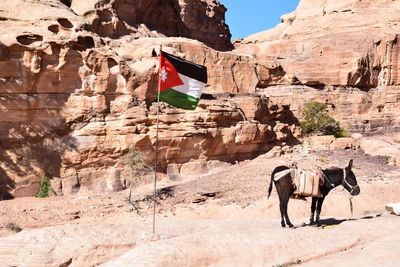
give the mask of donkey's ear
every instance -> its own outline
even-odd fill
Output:
[[[348,167],[347,167],[350,171],[352,168],[353,164],[353,160],[352,158],[349,162]]]

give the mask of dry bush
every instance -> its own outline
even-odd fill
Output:
[[[21,231],[22,231],[22,227],[21,229],[16,223],[10,222],[6,224],[5,227],[5,228],[9,230],[17,233]]]
[[[143,152],[139,151],[134,148],[131,148],[125,158],[126,164],[130,167],[131,171],[131,176],[127,179],[126,186],[129,187],[133,187],[146,183],[149,175],[154,169],[153,167],[147,164],[145,155]]]

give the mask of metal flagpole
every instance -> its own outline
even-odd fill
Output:
[[[159,98],[160,90],[161,80],[158,73],[158,81],[157,100],[157,112],[156,131],[156,145],[155,162],[154,181],[154,187],[153,206],[153,235],[155,234],[155,230],[156,210],[156,200],[157,192],[156,194],[157,186],[157,176],[158,150],[159,140],[158,136],[159,124]],[[161,59],[162,45],[160,45],[159,60],[159,70],[161,67]]]

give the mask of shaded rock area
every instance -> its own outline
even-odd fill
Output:
[[[103,1],[95,0],[84,1],[72,0],[70,6],[73,11],[82,16],[88,21],[90,30],[98,34],[102,37],[109,37],[115,39],[128,35],[138,38],[145,37],[158,37],[162,36],[175,37],[184,37],[200,41],[215,49],[224,51],[233,49],[230,39],[231,35],[228,27],[225,23],[225,16],[226,8],[217,1],[207,0],[194,1],[190,0],[108,0]]]

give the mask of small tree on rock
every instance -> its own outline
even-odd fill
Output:
[[[305,108],[303,111],[304,119],[299,123],[303,131],[308,134],[325,135],[333,135],[336,137],[343,137],[347,135],[344,129],[340,127],[340,123],[330,116],[329,116],[326,104],[315,101],[310,101],[305,104]]]

